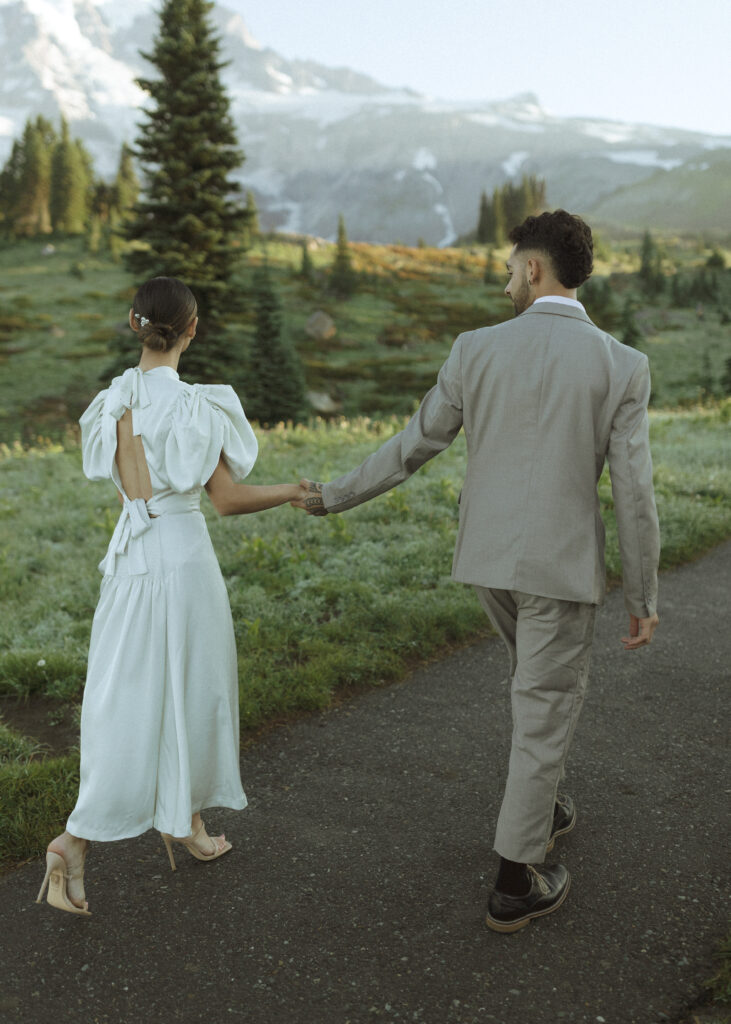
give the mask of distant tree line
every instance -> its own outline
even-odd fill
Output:
[[[527,216],[540,214],[546,207],[546,181],[531,175],[522,177],[520,184],[508,182],[494,189],[491,198],[487,195],[486,191],[482,191],[476,235],[477,243],[499,246],[505,245],[508,232],[515,226],[523,222]]]
[[[139,189],[131,151],[126,145],[122,147],[116,176],[111,183],[100,180],[96,174],[91,156],[81,141],[71,137],[68,122],[62,117],[59,131],[43,116],[27,120],[21,138],[14,141],[9,158],[0,172],[0,223],[4,232],[13,237],[32,237],[51,234],[82,235],[88,232],[97,246],[104,231],[110,232],[121,225],[136,201]]]

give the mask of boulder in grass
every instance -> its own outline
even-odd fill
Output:
[[[310,316],[305,325],[305,331],[308,336],[318,341],[325,341],[331,339],[336,333],[336,327],[334,322],[328,314],[322,311],[317,311]]]
[[[313,410],[319,415],[325,416],[337,414],[342,410],[342,403],[335,400],[332,396],[325,392],[311,390],[306,392],[306,398]]]

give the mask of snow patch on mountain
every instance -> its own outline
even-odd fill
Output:
[[[449,246],[456,240],[457,236],[449,209],[444,203],[439,203],[434,205],[434,210],[442,220],[444,227],[444,234],[437,244],[441,247]]]
[[[212,10],[213,24],[222,41],[223,78],[246,161],[235,177],[254,192],[264,230],[288,230],[334,238],[338,212],[345,213],[349,237],[355,240],[417,242],[446,245],[475,228],[479,195],[517,176],[527,166],[547,182],[549,203],[589,213],[604,198],[655,177],[655,170],[713,159],[710,150],[731,147],[731,139],[653,126],[616,123],[597,118],[563,118],[545,113],[535,95],[527,94],[489,102],[460,103],[389,88],[358,72],[305,60],[288,60],[253,39],[239,14],[218,4]],[[116,168],[121,142],[134,142],[147,96],[135,85],[135,76],[156,75],[139,51],[150,52],[157,31],[156,0],[0,0],[0,163],[5,160],[26,119],[41,114],[57,124],[60,112],[69,118],[72,133],[88,145],[100,174],[111,178]]]
[[[612,122],[599,122],[585,121],[582,125],[584,134],[590,137],[599,139],[610,144],[619,144],[631,141],[636,137],[636,129],[634,125],[623,124]]]
[[[488,127],[498,127],[523,134],[527,133],[536,134],[543,134],[546,130],[546,125],[542,123],[534,123],[531,116],[524,120],[517,116],[513,117],[507,117],[501,114],[490,112],[474,112],[467,115],[469,121]]]
[[[683,164],[683,159],[672,158],[668,159],[660,159],[656,150],[627,150],[625,151],[609,151],[604,154],[608,159],[616,163],[636,164],[640,166],[655,167],[670,170]]]
[[[501,164],[503,170],[506,175],[511,178],[515,176],[529,156],[528,151],[519,151],[513,153],[505,160]]]
[[[435,168],[437,164],[436,156],[430,150],[422,146],[416,153],[412,162],[412,167],[416,170],[422,171],[425,170],[431,170]]]

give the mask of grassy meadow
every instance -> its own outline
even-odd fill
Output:
[[[123,270],[108,259],[84,254],[78,242],[66,241],[45,257],[36,241],[0,251],[0,708],[0,864],[39,854],[71,809],[78,781],[78,750],[48,750],[13,726],[13,708],[39,701],[51,726],[71,711],[71,734],[80,705],[91,622],[100,580],[97,569],[119,510],[113,486],[86,481],[73,422],[97,389],[129,306],[132,288]],[[466,455],[462,437],[402,487],[342,516],[312,519],[287,507],[248,517],[219,519],[204,497],[203,505],[230,595],[239,652],[242,727],[249,733],[280,716],[326,706],[341,691],[396,680],[412,662],[485,631],[485,618],[469,588],[452,583],[449,576]],[[248,293],[254,266],[266,257],[283,303],[287,334],[304,359],[309,388],[326,391],[342,404],[343,416],[260,431],[260,458],[250,479],[253,483],[331,477],[350,468],[397,430],[434,378],[456,332],[512,316],[496,256],[495,283],[484,285],[485,251],[352,246],[361,287],[350,300],[337,300],[327,293],[326,271],[333,248],[321,243],[312,253],[316,276],[310,284],[299,278],[300,246],[274,239],[242,261],[236,285]],[[719,382],[731,347],[721,308],[677,309],[661,303],[638,309],[643,348],[652,360],[655,402],[651,423],[657,497],[663,533],[663,567],[679,564],[731,535],[730,399],[709,401],[709,374]],[[637,245],[607,251],[596,270],[616,277],[620,294],[637,262]],[[616,582],[620,569],[608,477],[599,486],[607,528],[609,577]],[[327,343],[315,343],[303,330],[308,317],[319,308],[333,316],[338,333]],[[254,322],[245,311],[231,328],[250,337]],[[685,247],[678,255],[690,265],[705,255]]]
[[[266,259],[283,306],[285,335],[303,359],[308,389],[328,393],[341,415],[380,417],[411,412],[419,398],[433,383],[457,333],[501,321],[513,315],[512,303],[503,295],[505,249],[492,254],[493,282],[485,284],[485,248],[444,249],[351,245],[360,287],[350,299],[336,299],[328,290],[327,271],[333,259],[333,245],[312,241],[313,281],[300,278],[301,243],[275,237],[261,243],[243,257],[232,286],[242,298],[243,310],[230,318],[231,339],[248,341],[254,333],[253,303],[247,301],[252,291],[254,269]],[[38,239],[0,245],[0,441],[32,442],[37,436],[62,437],[69,423],[74,423],[97,390],[109,382],[108,370],[120,333],[129,330],[126,320],[134,289],[123,267],[104,254],[85,253],[81,240],[56,240],[54,253],[46,256]],[[674,309],[666,296],[651,304],[638,299],[636,315],[641,347],[651,360],[654,405],[659,408],[691,405],[712,395],[721,396],[726,360],[731,359],[731,333],[726,319],[731,311],[731,270],[724,271],[716,301]],[[633,288],[633,274],[640,264],[637,240],[613,246],[598,244],[595,277],[609,280],[615,300],[609,305],[586,294],[587,309],[599,326],[622,337],[621,305]],[[666,242],[666,273],[701,267],[711,252],[701,243]],[[336,335],[327,341],[315,341],[304,332],[307,321],[316,310],[328,313],[336,325]],[[245,367],[234,384],[246,404]]]

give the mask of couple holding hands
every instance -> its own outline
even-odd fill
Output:
[[[177,376],[178,361],[196,336],[197,306],[190,289],[173,277],[148,280],[135,295],[128,322],[142,344],[141,360],[96,397],[81,418],[84,474],[92,480],[112,479],[124,506],[101,567],[103,578],[92,630],[81,720],[81,771],[79,797],[63,833],[48,846],[46,875],[38,898],[73,914],[89,915],[82,876],[89,842],[128,839],[155,827],[161,833],[174,871],[176,842],[199,860],[215,860],[232,848],[224,836],[209,836],[199,813],[209,807],[245,808],[240,776],[237,659],[228,595],[199,505],[203,488],[221,515],[252,513],[289,502],[313,515],[341,513],[398,485],[465,431],[469,459],[461,496],[452,578],[471,585],[508,650],[512,690],[513,734],[506,786],[493,844],[501,860],[485,919],[490,929],[509,933],[560,907],[571,879],[564,865],[543,864],[557,837],[573,829],[577,814],[571,797],[558,792],[587,684],[595,615],[605,592],[604,535],[596,487],[605,462],[609,462],[630,627],[621,642],[629,652],[649,644],[655,631],[659,540],[648,433],[649,369],[646,357],[595,327],[575,295],[593,267],[591,230],[581,219],[562,210],[531,217],[512,231],[506,290],[517,317],[500,325],[459,334],[434,386],[405,427],[352,471],[331,482],[253,486],[243,483],[257,456],[257,441],[231,386],[186,384]]]

